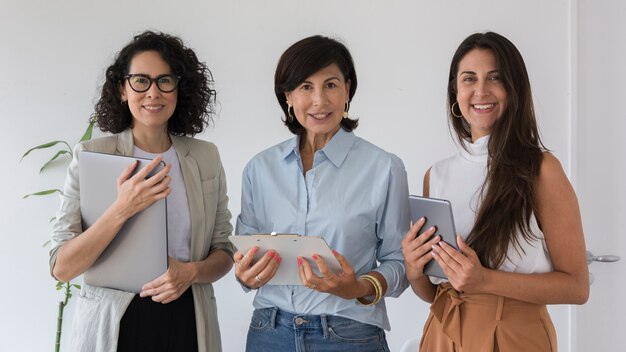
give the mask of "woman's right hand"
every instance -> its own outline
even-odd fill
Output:
[[[147,178],[150,173],[162,162],[162,156],[157,156],[144,167],[131,177],[131,175],[138,165],[138,161],[135,161],[128,166],[117,179],[117,187],[118,191],[117,198],[113,205],[117,207],[118,213],[127,219],[148,207],[156,201],[167,197],[171,192],[170,184],[171,179],[168,175],[171,167],[169,164],[155,174]]]
[[[263,255],[256,263],[253,263],[253,258],[258,250],[258,247],[253,247],[244,255],[238,251],[234,254],[234,260],[235,274],[241,283],[242,283],[249,288],[254,289],[258,288],[266,284],[269,280],[273,278],[279,268],[281,261],[280,255],[275,250],[270,250]]]
[[[432,250],[432,246],[437,244],[441,240],[440,236],[435,236],[431,238],[435,232],[435,227],[430,228],[420,235],[418,236],[418,232],[424,225],[426,220],[423,217],[412,225],[406,235],[402,242],[402,252],[405,259],[405,263],[407,279],[411,282],[418,280],[424,276],[423,270],[425,265],[433,258],[430,252]]]

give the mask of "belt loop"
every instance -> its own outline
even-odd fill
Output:
[[[496,321],[500,321],[502,317],[503,308],[504,302],[504,298],[503,296],[499,296],[498,299],[497,309],[496,316]]]
[[[321,324],[323,332],[323,336],[325,340],[326,339],[328,338],[328,333],[329,327],[328,329],[327,315],[323,314],[321,315],[320,316]]]
[[[270,325],[272,329],[275,329],[276,321],[276,317],[279,309],[276,307],[274,307],[270,318]]]

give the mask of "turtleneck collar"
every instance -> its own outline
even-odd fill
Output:
[[[461,155],[466,159],[473,162],[486,163],[488,159],[489,154],[488,153],[489,135],[482,137],[478,139],[473,143],[465,143],[467,150],[465,148],[461,148]]]

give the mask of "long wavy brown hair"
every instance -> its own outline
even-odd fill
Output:
[[[459,62],[473,49],[487,49],[492,51],[495,56],[500,78],[507,92],[507,106],[501,117],[496,121],[491,132],[488,147],[489,159],[487,169],[487,176],[481,190],[482,202],[476,216],[475,223],[467,239],[467,243],[475,250],[483,265],[492,268],[497,268],[506,260],[508,249],[511,244],[520,252],[520,239],[530,242],[537,238],[530,226],[531,217],[536,208],[535,183],[539,173],[545,147],[541,141],[534,112],[531,89],[528,74],[522,56],[514,45],[506,38],[496,33],[487,32],[473,34],[466,38],[460,45],[455,53],[450,66],[448,90],[448,99],[449,123],[452,127],[461,146],[467,150],[467,143],[472,141],[470,127],[465,119],[453,116],[450,108],[457,100],[457,78]]]

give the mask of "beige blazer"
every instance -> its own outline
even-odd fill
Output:
[[[187,137],[171,136],[181,168],[189,204],[191,223],[191,261],[203,260],[214,250],[224,250],[232,257],[234,250],[227,237],[232,233],[231,216],[228,206],[225,175],[216,146],[209,142]],[[119,332],[119,323],[134,294],[127,292],[91,286],[84,284],[77,298],[71,330],[70,351],[116,351]],[[61,203],[53,229],[50,253],[50,271],[54,267],[58,250],[65,242],[83,233],[80,212],[78,160],[80,151],[84,150],[131,156],[134,148],[132,131],[128,129],[118,134],[80,143],[74,149],[73,159],[69,167],[61,199]],[[221,351],[221,343],[214,292],[212,284],[193,284],[192,289],[194,300],[199,351]]]

